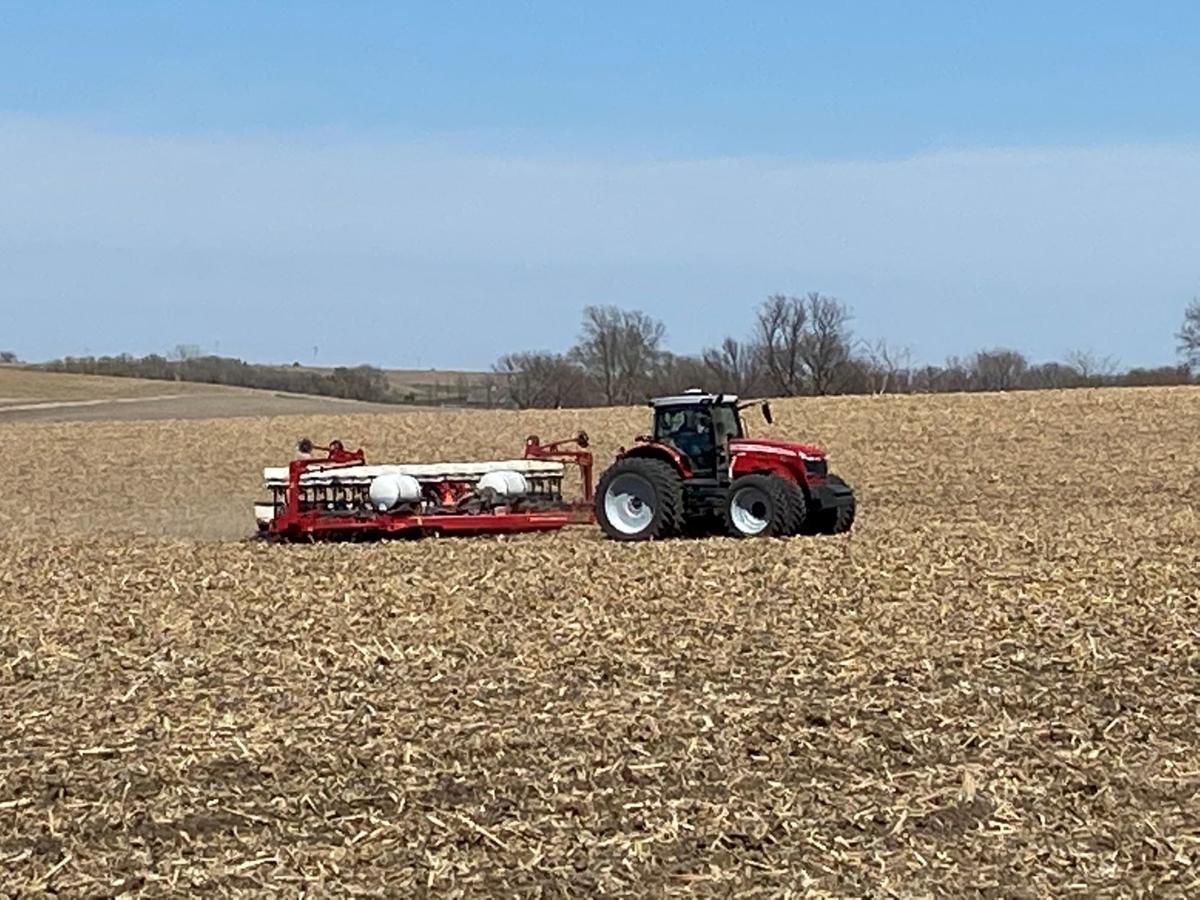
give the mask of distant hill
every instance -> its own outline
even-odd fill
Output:
[[[0,424],[30,421],[126,420],[179,418],[183,419],[399,411],[400,406],[231,386],[92,375],[79,375],[0,365]]]
[[[435,406],[496,406],[505,403],[497,378],[489,373],[464,371],[416,370],[385,370],[367,365],[328,367],[250,363],[239,359],[209,355],[184,355],[176,359],[153,354],[143,357],[121,355],[100,357],[68,357],[32,367],[45,371],[97,376],[146,379],[176,383],[196,383],[250,388],[378,403]]]
[[[432,406],[447,405],[495,406],[501,403],[499,388],[501,382],[496,373],[464,370],[414,369],[385,369],[380,369],[397,398],[393,402]],[[287,370],[328,374],[335,371],[334,367],[304,366],[275,366]]]

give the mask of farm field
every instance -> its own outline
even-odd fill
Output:
[[[206,384],[44,372],[0,365],[0,424],[28,421],[97,421],[309,414],[354,411],[388,412],[394,407],[339,399]]]
[[[858,493],[860,518],[850,535],[773,541],[702,540],[616,546],[588,527],[547,536],[284,547],[248,541],[261,467],[286,460],[297,437],[340,438],[380,461],[512,456],[530,432],[552,439],[587,429],[602,467],[619,443],[646,429],[646,409],[532,412],[393,410],[150,420],[0,421],[13,475],[0,516],[0,881],[11,893],[242,892],[501,894],[816,894],[838,896],[1117,894],[1197,895],[1200,878],[1200,388],[778,400],[771,434],[816,439]]]

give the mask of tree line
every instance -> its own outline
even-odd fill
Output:
[[[188,347],[179,347],[172,358],[154,354],[138,357],[125,354],[114,356],[67,357],[38,366],[45,370],[80,374],[143,378],[155,380],[195,382],[325,396],[373,402],[399,402],[385,373],[377,368],[365,365],[319,370],[301,368],[298,363],[291,366],[271,366],[248,363],[240,359],[211,355],[199,355]]]
[[[865,341],[853,334],[850,308],[836,298],[813,292],[800,296],[778,294],[767,297],[757,309],[748,337],[729,337],[695,355],[678,355],[665,348],[665,324],[640,311],[606,306],[585,306],[578,342],[566,352],[526,351],[505,354],[493,365],[509,404],[522,408],[621,405],[643,402],[647,397],[701,386],[744,395],[773,396],[994,391],[1108,386],[1149,386],[1193,383],[1193,370],[1200,369],[1200,297],[1188,306],[1178,338],[1181,364],[1121,370],[1116,360],[1086,351],[1073,351],[1060,361],[1033,363],[1017,349],[984,348],[966,357],[950,357],[943,365],[914,365],[910,351],[885,341]]]
[[[695,355],[676,355],[665,348],[666,326],[644,312],[608,306],[586,306],[577,343],[567,352],[528,351],[505,354],[493,365],[491,378],[474,379],[445,392],[398,390],[382,369],[367,365],[323,369],[255,364],[233,358],[202,354],[195,348],[181,344],[172,355],[68,357],[38,366],[52,371],[220,384],[383,403],[530,408],[636,404],[652,396],[699,386],[751,396],[913,393],[1189,384],[1200,367],[1200,297],[1188,304],[1177,338],[1181,364],[1121,370],[1116,360],[1084,351],[1069,352],[1063,360],[1034,364],[1016,349],[987,348],[965,357],[951,357],[941,365],[913,365],[909,350],[884,341],[864,341],[853,334],[850,309],[841,301],[816,292],[801,296],[771,295],[756,309],[750,333],[744,338],[729,337]],[[19,363],[15,352],[2,351],[0,363]]]

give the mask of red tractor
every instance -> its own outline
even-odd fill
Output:
[[[828,473],[825,451],[813,445],[748,437],[741,410],[759,404],[767,424],[772,422],[768,402],[739,404],[737,396],[705,393],[694,388],[680,395],[655,398],[650,404],[654,411],[653,435],[637,437],[634,447],[620,450],[614,463],[601,476],[595,494],[595,516],[606,536],[624,541],[659,539],[685,533],[721,531],[739,537],[842,533],[851,529],[855,515],[855,497],[849,486],[839,477]]]

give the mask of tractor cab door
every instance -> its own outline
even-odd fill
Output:
[[[732,405],[714,405],[711,410],[716,452],[715,460],[717,469],[725,470],[730,460],[729,441],[738,438],[745,437],[741,418],[736,407]]]
[[[697,476],[712,476],[716,474],[718,442],[710,409],[706,407],[670,407],[657,410],[655,418],[655,439],[674,447],[688,459]]]

